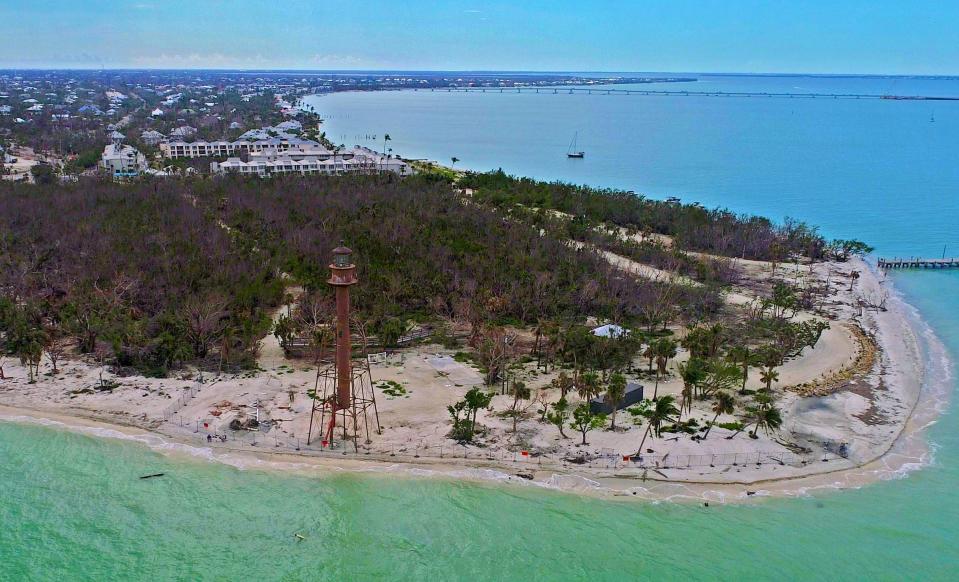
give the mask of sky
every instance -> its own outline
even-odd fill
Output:
[[[791,73],[959,75],[959,0],[612,0],[604,2],[585,0],[436,1],[420,0],[0,0],[0,68],[156,68],[442,70],[746,72]]]

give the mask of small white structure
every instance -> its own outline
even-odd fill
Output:
[[[115,178],[134,177],[147,170],[148,166],[146,158],[137,150],[131,146],[121,144],[124,137],[121,133],[114,131],[111,135],[112,143],[106,146],[101,157],[100,167],[107,171]]]
[[[630,331],[620,326],[613,324],[608,324],[596,328],[592,330],[592,334],[599,337],[611,338],[615,339],[616,338],[625,337],[629,335]]]
[[[160,117],[164,115],[164,111],[159,108],[155,108],[151,113],[151,116],[156,117]]]

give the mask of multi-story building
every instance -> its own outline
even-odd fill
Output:
[[[234,173],[266,177],[279,174],[324,175],[335,175],[351,173],[366,173],[391,172],[401,175],[409,175],[413,172],[409,164],[398,158],[384,155],[366,148],[356,146],[351,150],[340,152],[331,152],[320,147],[311,149],[302,148],[282,151],[266,150],[250,153],[246,162],[237,157],[228,158],[225,162],[212,162],[211,173]]]
[[[101,157],[100,166],[116,178],[129,177],[134,177],[147,170],[148,164],[145,156],[131,146],[121,144],[124,136],[118,132],[111,134],[112,143],[106,146]]]
[[[249,141],[245,140],[208,142],[204,141],[188,142],[180,140],[173,140],[160,145],[161,151],[165,157],[172,158],[219,157],[235,156],[245,153],[251,153],[269,150],[281,152],[295,148],[323,148],[317,142],[293,137],[287,138],[278,138],[272,138]]]

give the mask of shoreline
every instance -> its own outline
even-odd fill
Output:
[[[952,363],[943,345],[917,311],[886,283],[890,290],[888,312],[867,312],[881,351],[874,372],[905,413],[895,427],[895,437],[874,442],[874,433],[866,431],[856,437],[873,446],[852,462],[822,463],[815,470],[775,476],[768,470],[751,470],[753,477],[713,479],[708,476],[659,476],[649,472],[577,466],[569,464],[540,466],[537,462],[425,457],[386,459],[381,455],[345,455],[340,452],[273,450],[266,435],[260,449],[242,443],[207,445],[202,434],[192,435],[193,430],[121,414],[73,407],[62,409],[8,402],[6,397],[0,405],[0,421],[47,424],[100,437],[137,441],[162,454],[185,453],[192,458],[223,463],[242,469],[303,473],[321,477],[344,472],[390,474],[492,483],[516,483],[564,492],[608,498],[628,497],[650,501],[742,501],[752,497],[789,497],[805,495],[815,491],[857,488],[879,481],[903,477],[933,462],[933,451],[924,437],[924,429],[936,421],[947,403]],[[821,398],[841,401],[839,408],[852,417],[859,409],[850,402],[862,398],[842,390]],[[879,284],[877,271],[863,263],[863,280],[873,279]],[[788,406],[791,411],[804,399],[793,395]],[[898,341],[905,349],[891,349],[890,341]],[[895,329],[909,331],[898,336]],[[796,423],[793,412],[786,417]],[[892,404],[884,401],[880,407]]]

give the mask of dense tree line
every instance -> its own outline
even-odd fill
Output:
[[[385,333],[407,319],[468,322],[476,335],[490,326],[509,324],[531,325],[543,320],[581,321],[586,315],[632,324],[686,315],[693,318],[716,310],[720,303],[714,290],[670,287],[624,275],[591,250],[571,247],[564,232],[550,233],[454,193],[448,182],[425,177],[347,176],[263,180],[224,179],[146,180],[123,185],[86,179],[76,184],[0,185],[0,329],[7,352],[35,353],[34,346],[49,347],[53,339],[68,341],[80,351],[149,373],[161,374],[186,362],[206,361],[210,366],[251,363],[259,339],[270,330],[270,312],[280,303],[287,285],[302,283],[310,301],[329,293],[326,284],[331,249],[342,240],[353,247],[362,284],[355,288],[354,304],[362,318]]]
[[[131,366],[148,373],[161,374],[183,362],[206,358],[214,348],[220,355],[220,364],[247,360],[260,337],[269,329],[269,310],[280,301],[283,287],[265,253],[248,246],[235,245],[228,234],[173,188],[158,189],[148,182],[131,186],[86,181],[72,186],[0,185],[0,327],[8,351],[16,351],[19,333],[46,346],[57,337],[74,337],[78,351],[108,357],[119,366]]]
[[[460,187],[474,189],[474,197],[478,200],[500,206],[517,204],[567,213],[593,222],[619,226],[642,232],[650,232],[671,236],[680,248],[734,257],[763,260],[783,260],[793,253],[819,260],[825,256],[827,244],[814,228],[803,223],[790,220],[778,225],[766,218],[736,214],[726,209],[707,209],[699,205],[653,200],[626,191],[578,186],[560,182],[545,182],[510,176],[501,171],[485,173],[468,173],[460,181]]]
[[[294,178],[258,182],[223,180],[208,183],[208,191],[198,194],[226,224],[270,252],[285,271],[314,291],[325,289],[330,250],[342,240],[356,250],[356,260],[363,283],[355,289],[355,304],[369,322],[379,322],[394,317],[433,318],[467,321],[477,328],[490,323],[532,323],[545,318],[575,318],[590,315],[618,320],[636,320],[645,306],[660,297],[657,284],[625,276],[592,251],[573,249],[564,236],[556,236],[452,194],[448,183],[424,177],[401,179],[371,176],[303,180]],[[707,303],[702,290],[686,290],[677,296],[677,301]]]

